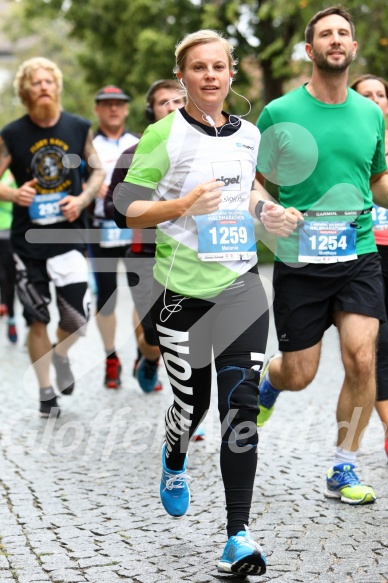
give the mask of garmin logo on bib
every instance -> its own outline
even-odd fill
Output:
[[[353,224],[346,221],[323,221],[313,220],[311,221],[305,221],[299,232],[299,254],[298,259],[300,262],[313,263],[335,263],[357,259],[356,246],[356,230]]]

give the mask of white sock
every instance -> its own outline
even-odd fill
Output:
[[[333,466],[334,466],[345,463],[356,465],[356,459],[357,453],[355,452],[350,451],[340,447],[337,447],[334,459]]]

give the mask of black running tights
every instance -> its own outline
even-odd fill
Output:
[[[257,460],[257,446],[258,382],[263,363],[268,331],[268,307],[265,293],[258,274],[249,273],[238,279],[238,283],[210,300],[195,299],[177,295],[155,283],[151,311],[153,322],[175,399],[166,416],[166,430],[167,468],[174,470],[182,469],[190,438],[207,413],[210,403],[212,361],[217,373],[218,403],[221,425],[220,462],[226,500],[228,537],[234,535],[248,524]]]

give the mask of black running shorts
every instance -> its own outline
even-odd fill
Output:
[[[88,286],[88,265],[84,256],[80,251],[73,250],[66,253],[46,259],[39,260],[32,258],[21,257],[14,254],[16,266],[16,287],[19,299],[23,306],[23,314],[29,326],[35,321],[46,324],[50,322],[49,305],[51,301],[50,280],[55,286],[57,306],[59,314],[59,327],[68,332],[84,336],[86,332],[86,325],[89,315],[90,300]]]
[[[322,339],[324,333],[333,323],[333,313],[339,311],[359,314],[377,318],[383,323],[386,319],[382,274],[381,269],[381,259],[377,253],[361,254],[356,260],[331,264],[310,264],[300,267],[288,265],[275,261],[273,281],[275,295],[273,307],[275,323],[280,351],[291,352],[306,349],[315,345]]]
[[[128,283],[134,304],[143,328],[144,336],[147,343],[152,346],[158,346],[158,341],[157,336],[154,329],[150,312],[151,300],[151,294],[154,282],[153,271],[155,263],[155,255],[135,253],[129,250],[126,254],[125,262],[127,273],[127,277]]]

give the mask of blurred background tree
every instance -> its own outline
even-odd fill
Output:
[[[247,0],[243,2],[236,0],[121,0],[89,0],[85,2],[65,0],[2,0],[9,10],[3,11],[2,28],[15,48],[13,61],[7,64],[11,78],[1,88],[0,124],[2,125],[22,111],[13,97],[12,80],[17,67],[25,58],[36,55],[43,55],[56,61],[64,72],[64,108],[92,118],[93,96],[98,88],[110,82],[121,86],[132,96],[129,126],[134,131],[142,131],[146,123],[144,116],[144,95],[149,85],[156,79],[172,76],[175,45],[187,33],[203,28],[222,30],[235,46],[239,62],[239,73],[233,87],[252,101],[252,111],[248,119],[255,122],[264,104],[279,96],[308,78],[310,67],[304,56],[303,34],[306,23],[314,13],[334,3],[315,0]],[[346,4],[354,18],[359,46],[358,57],[352,66],[352,76],[368,71],[388,78],[388,35],[384,25],[388,20],[388,3],[384,0],[349,0]],[[237,113],[246,113],[247,103],[232,93],[228,99],[227,107]],[[19,40],[28,38],[29,42],[22,44]]]
[[[304,29],[311,15],[335,2],[318,0],[247,0],[243,2],[235,0],[88,0],[84,2],[72,0],[0,0],[2,39],[8,39],[11,50],[2,52],[0,38],[0,127],[24,113],[13,92],[12,82],[17,68],[22,61],[33,56],[44,56],[55,61],[64,73],[63,105],[66,110],[82,115],[93,120],[94,93],[101,87],[111,83],[121,86],[131,97],[128,125],[132,132],[142,132],[147,124],[144,114],[144,97],[149,85],[157,79],[172,77],[175,45],[188,33],[204,28],[211,28],[222,31],[233,44],[239,61],[237,78],[232,87],[251,101],[252,109],[247,119],[255,123],[264,105],[308,79],[311,68],[304,51]],[[388,0],[347,0],[346,7],[353,15],[359,47],[357,59],[352,63],[351,78],[368,71],[388,79],[388,34],[386,30],[388,19]],[[226,106],[228,110],[240,114],[247,114],[247,102],[230,92]],[[265,262],[272,259],[272,253],[259,241],[259,261]],[[276,190],[268,186],[271,194],[276,197]]]

